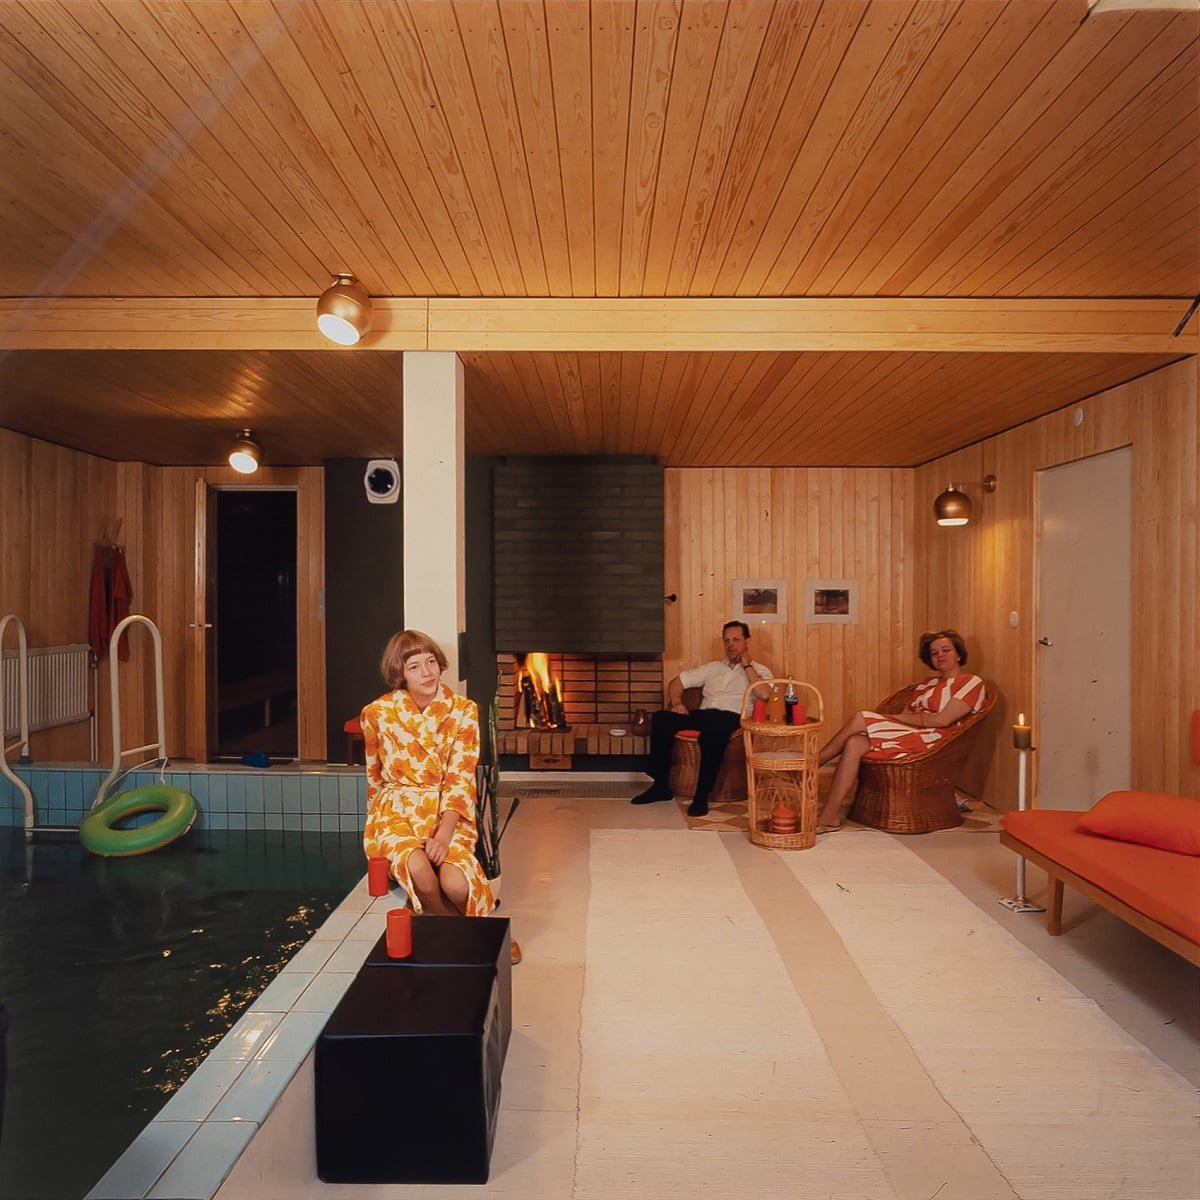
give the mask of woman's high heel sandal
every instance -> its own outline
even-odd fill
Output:
[[[519,943],[514,939],[510,939],[510,961],[512,965],[517,965],[522,961],[523,953]]]

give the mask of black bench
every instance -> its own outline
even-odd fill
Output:
[[[317,1174],[328,1183],[486,1183],[499,1106],[502,1067],[511,1031],[511,975],[507,918],[414,917],[412,957],[404,960],[386,959],[383,938],[376,945],[317,1039],[314,1062]],[[422,1111],[412,1109],[414,1093],[422,1094]]]
[[[466,966],[494,968],[496,974],[502,1038],[502,1054],[506,1056],[511,1035],[512,1003],[510,934],[508,919],[453,917],[414,917],[412,927],[413,952],[407,959],[391,959],[386,954],[386,938],[381,936],[367,956],[363,967],[396,968]]]

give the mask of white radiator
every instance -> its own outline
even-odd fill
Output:
[[[75,644],[65,646],[32,648],[28,649],[29,706],[29,728],[32,732],[87,720],[91,715],[89,696],[89,644]],[[20,707],[17,650],[3,652],[3,670],[5,739],[20,733]]]

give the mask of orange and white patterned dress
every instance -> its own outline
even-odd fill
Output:
[[[391,874],[405,889],[414,912],[422,909],[408,871],[408,856],[436,832],[440,817],[449,809],[459,817],[445,861],[463,872],[469,887],[466,916],[486,916],[496,905],[475,852],[477,838],[475,773],[480,745],[477,704],[440,683],[438,692],[422,713],[406,689],[397,689],[366,706],[360,715],[366,759],[367,811],[363,842],[366,855],[387,857]]]
[[[945,729],[913,727],[896,722],[884,714],[867,711],[863,712],[871,747],[865,756],[874,761],[901,760],[922,753],[945,736]],[[910,712],[940,713],[952,699],[963,699],[971,712],[978,711],[986,701],[986,688],[983,680],[975,675],[961,675],[948,678],[937,675],[922,682],[917,688],[907,707]]]

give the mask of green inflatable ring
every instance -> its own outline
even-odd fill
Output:
[[[103,857],[128,856],[146,853],[168,844],[188,832],[196,817],[198,808],[193,797],[182,789],[166,784],[153,784],[126,791],[110,798],[92,810],[80,827],[80,839],[86,849]],[[148,811],[156,811],[162,814],[157,820],[142,826],[128,829],[117,829],[113,826],[124,819]]]

